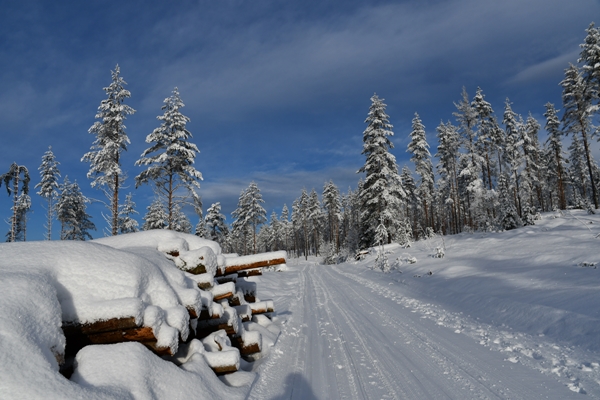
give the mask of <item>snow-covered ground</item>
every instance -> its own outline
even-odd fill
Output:
[[[123,302],[128,311],[145,320],[147,308],[164,310],[163,329],[179,329],[177,305],[187,295],[189,305],[205,301],[190,295],[188,279],[171,271],[172,263],[156,250],[149,253],[124,241],[102,240],[97,243],[41,243],[26,245],[0,244],[0,369],[0,398],[97,398],[176,399],[199,398],[304,399],[435,399],[439,398],[470,399],[488,398],[533,399],[600,398],[600,289],[599,216],[573,211],[562,214],[548,214],[536,225],[508,232],[464,234],[418,242],[408,249],[388,245],[387,256],[396,269],[387,274],[375,269],[375,251],[361,260],[333,266],[320,265],[317,259],[289,259],[287,270],[250,278],[257,282],[258,298],[275,300],[274,320],[282,330],[278,338],[263,330],[273,345],[261,360],[241,366],[247,371],[237,376],[239,387],[230,387],[214,375],[202,357],[204,349],[191,346],[181,367],[159,358],[137,343],[85,347],[78,355],[76,369],[70,382],[59,374],[56,358],[65,344],[60,330],[61,318],[78,316],[82,320],[103,311],[102,302],[87,300],[101,295],[100,288],[116,287],[102,300],[112,302],[126,296],[143,300]],[[74,257],[94,260],[78,275]],[[433,258],[437,247],[446,250],[444,258]],[[112,262],[127,260],[128,273]],[[86,289],[84,275],[94,278]],[[190,253],[198,245],[187,244]]]
[[[590,398],[600,398],[600,270],[591,265],[600,261],[600,218],[576,211],[561,214],[548,214],[536,225],[508,232],[464,234],[418,242],[408,249],[389,246],[387,255],[391,264],[400,262],[398,269],[386,274],[372,268],[376,254],[369,255],[364,260],[333,266],[320,265],[314,260],[292,260],[286,273],[264,275],[258,285],[271,291],[279,312],[275,318],[282,327],[282,334],[270,357],[257,367],[259,377],[250,394],[251,399],[363,398],[416,399],[451,398],[543,398],[562,399],[586,395]],[[445,258],[433,258],[436,247],[445,247]],[[405,261],[414,257],[418,260],[414,265]]]

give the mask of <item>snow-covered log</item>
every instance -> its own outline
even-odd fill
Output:
[[[242,277],[261,276],[262,274],[262,269],[252,269],[250,270],[239,271],[238,273],[238,277],[242,278]]]
[[[266,301],[261,301],[253,303],[251,303],[247,304],[251,307],[253,315],[258,314],[262,314],[272,312],[274,311],[274,307],[273,302],[272,300],[264,300]]]
[[[255,331],[245,331],[245,329],[241,335],[234,335],[230,336],[232,346],[237,348],[242,356],[244,356],[257,353],[261,351],[261,344],[262,342],[260,333]]]
[[[228,275],[240,271],[272,266],[286,263],[287,253],[284,251],[278,251],[276,252],[270,252],[232,258],[225,258],[225,265],[224,272],[221,268],[217,271],[216,276]]]

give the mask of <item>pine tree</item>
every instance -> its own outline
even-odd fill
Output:
[[[393,135],[392,126],[389,122],[389,117],[385,112],[386,106],[376,94],[371,99],[371,104],[368,115],[365,121],[368,125],[363,134],[363,153],[367,157],[364,166],[357,172],[366,174],[362,188],[359,194],[362,203],[361,212],[362,229],[361,240],[361,247],[366,248],[373,244],[376,229],[381,219],[388,230],[400,216],[400,211],[405,195],[399,175],[395,157],[389,151],[394,147],[389,137]]]
[[[176,194],[183,186],[190,193],[194,187],[199,188],[198,180],[202,180],[202,174],[193,167],[196,155],[199,151],[196,145],[188,141],[192,136],[185,126],[191,120],[179,112],[184,105],[181,99],[177,88],[175,88],[172,95],[164,100],[163,109],[165,113],[157,118],[162,124],[146,137],[146,143],[154,143],[151,147],[145,150],[136,164],[149,167],[135,178],[136,188],[145,183],[150,183],[154,184],[158,193],[166,204],[167,220],[167,229],[174,229],[175,218],[174,209],[177,204],[181,205],[182,199],[176,199]],[[157,154],[148,157],[152,152]]]
[[[571,64],[565,71],[565,78],[560,84],[563,88],[562,98],[563,100],[564,112],[562,120],[565,134],[580,135],[584,150],[584,155],[586,162],[591,188],[591,196],[593,200],[595,209],[598,209],[598,196],[593,171],[593,159],[589,145],[589,137],[592,127],[591,123],[592,111],[593,111],[592,102],[595,96],[592,88],[586,85],[578,68]]]
[[[81,161],[90,163],[90,169],[87,175],[92,181],[91,186],[104,188],[106,194],[110,200],[111,219],[110,226],[112,235],[118,235],[119,191],[124,175],[121,169],[121,153],[126,150],[130,142],[125,130],[124,122],[127,116],[136,113],[134,109],[124,104],[124,100],[132,96],[124,87],[126,83],[120,75],[120,69],[117,64],[115,71],[111,71],[112,77],[112,83],[103,89],[107,95],[107,99],[102,100],[95,118],[101,120],[95,122],[89,130],[90,134],[96,135],[96,139],[88,153],[84,154]]]
[[[565,183],[564,160],[562,146],[562,133],[560,129],[560,122],[557,115],[557,111],[552,103],[545,104],[546,110],[545,116],[547,120],[545,128],[548,133],[548,138],[546,142],[550,155],[549,159],[550,161],[549,171],[556,177],[556,186],[559,209],[566,209]]]
[[[137,232],[139,229],[139,225],[137,221],[132,217],[135,214],[139,214],[135,209],[135,204],[132,199],[132,194],[128,193],[126,197],[125,202],[120,208],[119,215],[119,233],[123,234],[128,233]]]
[[[147,208],[147,212],[143,219],[145,221],[142,227],[143,230],[161,229],[165,229],[166,225],[167,215],[164,209],[164,207],[160,199],[156,198]]]
[[[41,180],[35,187],[41,189],[36,193],[48,201],[47,212],[47,227],[46,240],[51,240],[52,230],[52,223],[54,215],[54,202],[58,194],[57,190],[59,185],[58,180],[60,173],[58,169],[58,164],[52,151],[51,145],[42,157],[42,163],[38,169],[40,172]]]
[[[63,184],[59,186],[59,195],[56,204],[57,219],[61,224],[61,240],[81,240],[92,239],[89,230],[96,230],[95,225],[91,221],[91,217],[86,211],[87,205],[90,201],[82,193],[77,183],[78,182],[70,183],[67,176],[65,178]]]
[[[205,224],[207,228],[207,238],[217,242],[223,244],[228,233],[228,229],[225,220],[225,216],[221,212],[221,208],[220,201],[211,205],[207,211],[205,219]]]
[[[13,214],[11,218],[11,226],[7,241],[12,242],[16,241],[17,237],[17,225],[25,223],[24,213],[22,203],[20,206],[19,199],[21,195],[29,197],[28,194],[30,178],[28,170],[25,166],[20,166],[15,163],[12,163],[8,172],[0,176],[0,187],[4,181],[9,197],[12,193],[13,199],[13,204],[12,208]],[[21,202],[25,203],[25,197]]]
[[[238,202],[238,207],[232,213],[235,219],[233,226],[234,230],[238,231],[245,237],[248,232],[252,233],[253,241],[253,253],[256,254],[257,248],[256,236],[258,227],[263,223],[266,222],[266,211],[261,205],[264,201],[257,185],[255,182],[251,182],[248,188],[241,193]],[[246,239],[244,239],[244,250],[246,251]]]
[[[433,222],[432,203],[434,191],[434,180],[433,167],[431,161],[431,156],[426,138],[425,128],[418,114],[416,112],[412,122],[412,130],[410,134],[411,141],[408,145],[407,150],[412,155],[410,160],[415,164],[415,172],[420,178],[418,189],[419,194],[422,204],[422,208],[424,215],[424,227],[433,227]]]

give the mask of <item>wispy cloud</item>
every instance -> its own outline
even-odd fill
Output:
[[[579,51],[570,51],[570,52],[548,59],[527,67],[508,80],[507,83],[514,84],[530,83],[533,81],[546,79],[550,76],[555,76],[563,72],[569,65],[569,63],[576,64],[578,59]]]

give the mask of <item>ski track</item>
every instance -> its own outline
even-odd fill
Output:
[[[478,323],[463,315],[447,312],[437,306],[401,295],[402,288],[393,282],[386,286],[335,267],[328,267],[309,262],[301,262],[285,273],[279,274],[272,293],[284,292],[275,298],[278,311],[275,320],[282,326],[281,334],[269,357],[256,363],[255,370],[260,374],[249,395],[249,399],[490,399],[546,398],[565,399],[580,393],[600,397],[600,367],[594,362],[576,363],[573,349],[544,343],[538,338],[529,338]],[[488,350],[498,350],[506,353],[504,357]]]

